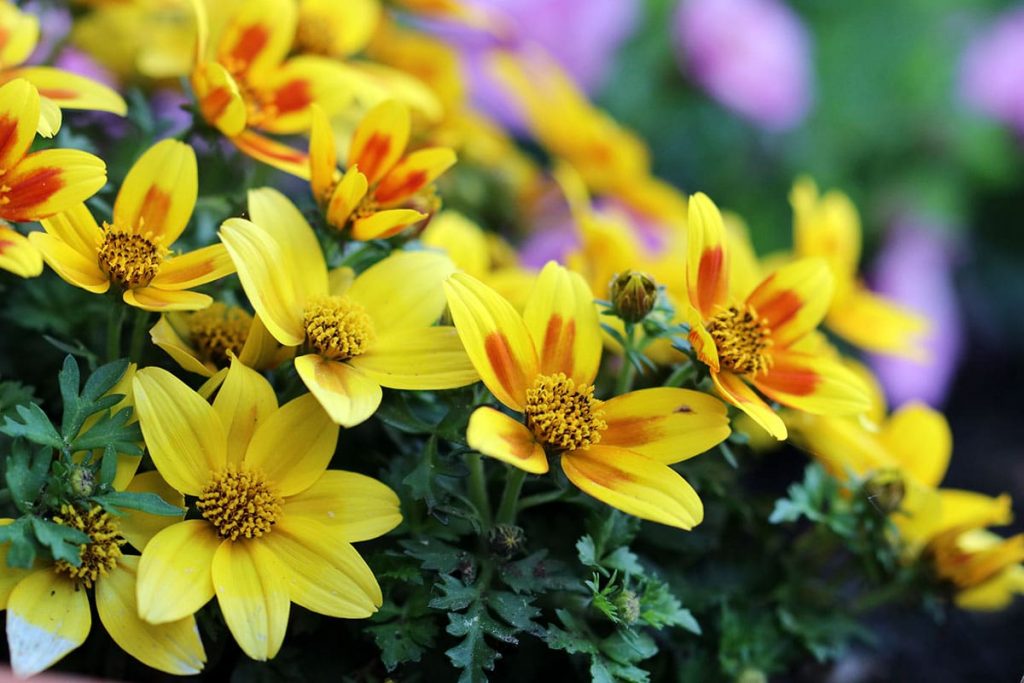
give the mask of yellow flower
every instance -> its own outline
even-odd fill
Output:
[[[316,613],[345,618],[368,618],[382,603],[381,591],[372,572],[351,544],[385,534],[401,522],[398,497],[386,486],[360,474],[326,469],[336,449],[339,430],[309,393],[279,407],[271,386],[260,374],[234,361],[212,406],[168,372],[149,367],[136,373],[135,393],[141,428],[155,466],[173,488],[197,500],[198,518],[178,522],[155,535],[146,546],[138,567],[138,616],[152,624],[172,623],[194,613],[215,596],[228,627],[243,651],[254,660],[274,658],[283,642],[292,601]]]
[[[748,384],[778,403],[801,411],[824,414],[857,414],[870,408],[867,390],[860,378],[827,355],[800,347],[825,315],[832,299],[833,277],[821,259],[806,259],[784,266],[765,278],[754,290],[742,298],[730,290],[730,260],[722,217],[708,196],[698,193],[690,199],[687,272],[689,306],[690,340],[698,357],[709,367],[716,389],[727,401],[744,411],[778,440],[787,438],[786,425],[770,406]]]
[[[0,220],[0,269],[6,270],[24,278],[33,277],[41,274],[43,267],[42,257],[26,237],[10,227],[5,221]]]
[[[872,352],[914,357],[921,357],[924,352],[921,348],[922,336],[928,330],[928,321],[920,315],[871,292],[857,277],[862,241],[860,221],[856,208],[845,194],[832,189],[821,197],[813,180],[805,177],[796,180],[789,199],[794,211],[794,234],[796,257],[822,257],[827,263],[836,282],[835,295],[825,320],[829,329],[852,344]]]
[[[99,620],[115,642],[126,652],[146,665],[170,674],[187,675],[198,673],[203,667],[206,658],[193,615],[187,613],[159,625],[148,624],[139,617],[136,596],[140,557],[124,553],[126,543],[142,552],[154,536],[164,529],[181,522],[181,517],[153,515],[126,509],[122,515],[114,516],[97,507],[81,508],[66,504],[52,514],[52,521],[84,532],[91,540],[81,547],[81,566],[75,567],[63,561],[38,562],[31,570],[6,567],[7,548],[0,551],[0,608],[7,609],[7,635],[12,667],[17,676],[29,676],[48,668],[84,642],[91,628],[91,614],[88,589],[92,589]],[[132,492],[157,494],[169,504],[184,507],[183,497],[167,485],[156,471],[135,476],[125,490]],[[8,524],[13,520],[0,520],[0,524]]]
[[[447,256],[433,252],[395,252],[354,278],[349,268],[329,272],[315,234],[296,207],[278,191],[265,188],[249,192],[249,213],[252,220],[228,219],[221,228],[221,237],[237,267],[241,283],[254,308],[271,334],[284,346],[302,348],[294,366],[304,382],[336,422],[350,427],[371,417],[382,400],[382,386],[397,389],[449,389],[473,383],[478,378],[455,331],[451,326],[433,326],[446,308],[441,283],[454,268]]]
[[[41,252],[47,263],[68,283],[94,293],[105,293],[113,283],[122,289],[125,303],[149,311],[192,310],[204,308],[212,302],[211,296],[188,290],[231,274],[234,269],[223,245],[216,244],[181,255],[168,257],[169,248],[184,230],[191,216],[197,197],[197,162],[191,146],[172,140],[164,140],[151,147],[131,168],[116,198],[112,222],[99,227],[89,209],[81,204],[42,222],[45,232],[32,233],[30,240]]]
[[[533,474],[548,472],[548,457],[558,455],[565,475],[583,491],[609,505],[642,518],[685,529],[692,528],[703,520],[703,505],[693,488],[669,466],[703,452],[724,440],[730,433],[724,404],[711,396],[690,390],[667,388],[639,390],[603,402],[594,396],[594,383],[601,355],[600,328],[592,295],[581,277],[552,262],[543,269],[521,315],[491,288],[463,273],[453,274],[445,284],[452,317],[469,355],[488,389],[507,408],[523,415],[523,422],[490,407],[479,407],[470,418],[466,439],[472,448]]]
[[[379,0],[347,0],[343,5],[333,0],[298,0],[298,26],[295,39],[296,47],[303,52],[338,58],[344,58],[361,51],[367,45],[377,29],[382,17],[382,8]]]
[[[311,184],[314,197],[323,210],[330,225],[341,231],[351,222],[352,236],[358,240],[384,239],[426,218],[439,202],[434,195],[432,182],[456,162],[455,153],[450,149],[441,147],[423,148],[405,155],[411,125],[408,107],[396,100],[386,100],[369,111],[356,128],[349,148],[346,171],[343,176],[337,169],[336,144],[327,114],[314,105],[309,155]]]
[[[49,66],[20,66],[35,50],[39,37],[39,23],[37,18],[21,11],[7,0],[0,1],[0,83],[6,83],[15,79],[25,79],[35,86],[42,97],[41,108],[37,107],[32,125],[42,136],[51,137],[59,130],[62,118],[61,109],[85,109],[111,112],[122,116],[127,113],[126,103],[118,93],[106,86],[86,77]],[[1,162],[0,168],[6,168]]]

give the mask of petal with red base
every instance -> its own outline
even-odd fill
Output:
[[[76,150],[52,149],[29,154],[3,176],[6,191],[0,194],[0,210],[0,218],[14,222],[34,221],[49,217],[86,200],[106,184],[106,167],[102,160],[88,153]]]
[[[24,278],[37,276],[42,272],[43,260],[39,252],[30,242],[27,238],[14,230],[0,223],[0,269],[6,270]]]
[[[748,297],[747,304],[754,309],[770,331],[776,347],[786,348],[814,330],[825,316],[831,304],[834,291],[834,278],[823,259],[813,258],[800,260],[781,267],[766,278]]]
[[[267,132],[281,134],[292,134],[309,130],[312,124],[310,106],[316,102],[330,116],[346,108],[352,101],[353,91],[348,73],[341,65],[334,61],[315,56],[300,56],[291,59],[279,68],[270,73],[260,83],[256,93],[263,115],[250,124]]]
[[[530,473],[537,474],[546,473],[549,468],[547,458],[543,448],[536,440],[531,432],[519,421],[492,408],[482,407],[474,411],[470,418],[466,436],[468,445],[483,454],[502,461]]]
[[[198,191],[198,171],[195,153],[189,145],[168,138],[152,146],[133,164],[121,187],[114,204],[113,219],[117,228],[157,238],[166,246],[172,244],[185,229],[194,208]]]
[[[788,436],[788,431],[786,425],[776,412],[750,387],[745,383],[741,377],[730,372],[713,373],[711,377],[718,393],[728,402],[741,410],[749,416],[777,440],[785,440]]]
[[[455,152],[448,148],[439,147],[416,151],[401,159],[381,181],[373,193],[375,198],[383,207],[403,202],[428,185],[455,164],[456,160]]]
[[[232,74],[251,78],[280,65],[291,48],[297,24],[297,11],[293,0],[247,0],[231,17],[217,46],[217,61],[225,66]]]
[[[308,179],[310,174],[309,163],[309,158],[307,154],[264,136],[251,130],[247,130],[242,133],[230,139],[245,154],[272,167],[300,178]]]
[[[123,98],[113,89],[96,81],[65,70],[43,66],[35,66],[17,69],[13,73],[5,74],[8,78],[12,76],[26,79],[37,88],[41,97],[52,100],[62,109],[82,109],[108,112],[123,116],[127,113],[127,105]]]
[[[352,237],[357,240],[364,241],[376,239],[386,239],[397,234],[406,228],[427,218],[427,214],[411,209],[389,209],[376,212],[367,217],[354,220],[352,227]]]
[[[410,116],[407,107],[396,100],[386,100],[367,112],[356,128],[349,150],[348,165],[357,165],[366,176],[371,185],[381,180],[402,156],[408,142],[410,131]]]
[[[782,404],[813,414],[836,415],[851,415],[865,412],[871,408],[869,391],[859,376],[836,361],[815,355],[791,351],[773,354],[773,365],[767,372],[751,379],[755,386],[768,397]]]
[[[16,80],[0,86],[0,169],[11,169],[25,156],[34,140],[40,114],[40,98],[35,88],[25,80]]]
[[[190,289],[219,279],[235,272],[235,266],[224,244],[215,244],[171,258],[163,263],[151,284],[156,287],[167,290],[179,290]]]
[[[691,196],[689,207],[687,273],[687,284],[689,300],[704,319],[710,318],[716,306],[724,304],[728,297],[728,287],[729,277],[724,228],[720,212],[711,200],[701,192]]]
[[[198,65],[192,75],[192,84],[203,118],[227,136],[232,137],[241,133],[245,128],[247,120],[247,109],[245,101],[235,80],[221,64],[214,62],[206,62]]]

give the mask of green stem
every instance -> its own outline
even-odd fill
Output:
[[[476,452],[468,454],[469,480],[469,496],[479,512],[482,526],[486,529],[491,527],[491,511],[485,476],[482,456]]]
[[[496,524],[513,524],[515,520],[519,496],[527,474],[526,472],[520,469],[510,466],[507,477],[505,486],[496,517]]]
[[[696,372],[696,368],[692,361],[687,361],[676,368],[665,381],[663,386],[668,387],[680,387],[692,380]]]
[[[518,506],[518,511],[520,512],[526,509],[557,501],[563,498],[567,493],[562,490],[556,490],[524,497],[520,499]]]
[[[107,330],[106,349],[107,362],[113,362],[121,357],[121,343],[122,331],[125,315],[125,305],[118,301],[113,303],[108,320]]]
[[[149,312],[137,308],[134,312],[134,317],[131,335],[130,359],[136,363],[140,363],[144,344],[145,334],[150,318]]]
[[[617,375],[614,395],[617,396],[627,393],[631,387],[637,371],[630,358],[635,349],[635,326],[631,323],[625,323],[625,345],[623,352],[622,365]]]

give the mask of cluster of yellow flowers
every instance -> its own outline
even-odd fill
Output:
[[[75,26],[74,39],[127,78],[187,76],[198,115],[246,155],[307,181],[331,238],[359,241],[397,238],[392,253],[360,272],[332,265],[307,217],[277,188],[249,190],[246,215],[222,221],[218,242],[183,254],[174,250],[197,205],[199,171],[193,147],[175,140],[158,141],[133,164],[102,222],[84,202],[106,185],[105,163],[84,151],[57,149],[28,153],[36,135],[57,132],[61,106],[124,112],[120,95],[95,83],[42,67],[18,68],[36,43],[38,24],[5,1],[0,12],[0,267],[24,277],[40,275],[44,262],[67,283],[93,293],[119,292],[125,305],[160,314],[150,336],[184,371],[208,378],[198,391],[159,367],[133,369],[119,390],[136,412],[155,471],[119,473],[119,489],[152,492],[188,511],[182,519],[135,513],[116,518],[96,509],[61,508],[52,519],[89,535],[79,568],[60,562],[0,571],[0,595],[14,670],[23,675],[43,670],[83,643],[90,629],[89,587],[104,627],[124,650],[151,667],[176,675],[198,672],[206,660],[193,615],[214,596],[234,638],[247,655],[260,661],[276,656],[284,638],[291,602],[332,617],[366,618],[383,602],[377,580],[351,544],[383,535],[401,523],[398,497],[386,485],[362,475],[329,468],[341,431],[372,418],[382,401],[383,390],[444,390],[482,382],[497,402],[473,411],[465,435],[470,448],[529,474],[544,475],[554,461],[574,485],[597,500],[635,516],[687,530],[701,523],[705,511],[697,493],[672,466],[714,448],[730,436],[730,405],[746,418],[732,423],[755,437],[794,438],[838,477],[896,481],[899,494],[890,509],[911,558],[926,553],[958,588],[965,607],[996,608],[1024,589],[1024,535],[1005,540],[984,529],[1009,522],[1010,500],[940,488],[952,443],[944,417],[921,405],[902,406],[890,415],[866,370],[838,353],[818,326],[869,351],[914,355],[926,322],[870,293],[856,277],[861,239],[857,212],[845,196],[800,179],[792,190],[795,253],[758,260],[738,216],[724,215],[704,193],[686,198],[652,176],[644,144],[593,106],[554,63],[534,73],[512,52],[497,55],[492,70],[522,106],[530,132],[555,162],[550,175],[517,150],[508,135],[469,107],[459,84],[457,61],[441,42],[395,22],[375,1],[255,0],[100,3]],[[503,178],[527,207],[559,200],[570,212],[579,239],[561,266],[551,261],[538,273],[522,267],[510,246],[458,214],[441,211],[436,182],[456,163],[456,153]],[[667,386],[634,390],[624,344],[670,370],[700,362],[711,379],[708,391]],[[681,336],[646,339],[636,322],[649,313],[656,294],[671,304]],[[290,363],[309,392],[281,406],[262,372]],[[403,0],[401,9],[481,26],[487,20],[456,3]],[[646,277],[622,280],[613,306],[632,300],[635,318],[600,316],[614,274],[645,272],[663,287],[659,295]],[[252,312],[194,290],[236,272]],[[615,395],[599,396],[595,383],[602,360],[625,369]],[[637,224],[657,221],[658,248],[642,241]],[[270,136],[310,133],[308,151]],[[42,223],[26,236],[8,224]]]

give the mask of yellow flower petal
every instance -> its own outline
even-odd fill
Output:
[[[0,545],[0,567],[3,567],[3,571],[0,571],[0,610],[6,609],[10,594],[19,582],[33,571],[32,569],[21,569],[8,566],[7,561],[7,554],[10,546],[7,543]],[[15,520],[8,518],[0,518],[0,527],[11,524]]]
[[[287,627],[290,608],[289,589],[282,566],[261,539],[253,541],[223,542],[213,557],[212,576],[220,609],[226,623],[239,646],[249,657],[258,661],[265,661],[274,657],[281,647]]]
[[[5,4],[0,7],[0,25],[3,25],[6,36],[4,43],[0,47],[0,68],[8,68],[22,63],[28,58],[37,46],[39,38],[39,21],[37,17],[27,12],[22,12],[16,5]]]
[[[747,298],[747,304],[754,309],[770,331],[772,340],[778,349],[787,347],[814,331],[825,315],[831,305],[834,292],[834,278],[822,259],[804,259],[780,267],[765,279]]]
[[[117,228],[160,239],[164,246],[170,246],[185,229],[195,205],[198,189],[198,174],[195,153],[189,145],[175,140],[167,139],[153,145],[135,162],[122,184],[114,205],[113,220]]]
[[[259,76],[280,65],[290,49],[294,39],[298,16],[295,3],[290,0],[248,0],[231,15],[216,47],[217,61],[228,66],[234,72],[251,78]]]
[[[159,271],[152,281],[152,286],[162,290],[179,290],[190,289],[219,279],[235,272],[235,267],[224,245],[216,244],[171,258],[161,264]]]
[[[192,74],[191,81],[203,118],[227,136],[233,138],[244,131],[247,120],[247,107],[237,83],[224,66],[215,62],[204,62],[197,65]]]
[[[411,209],[388,209],[378,211],[367,217],[356,219],[352,226],[352,235],[354,239],[364,241],[376,239],[386,239],[397,234],[406,228],[426,218],[427,214]]]
[[[118,519],[118,525],[121,533],[140,553],[154,536],[168,527],[183,520],[185,506],[184,497],[164,480],[158,471],[150,471],[136,475],[124,490],[133,493],[149,493],[157,495],[166,502],[182,509],[181,516],[156,515],[130,509],[122,509],[122,515]]]
[[[302,179],[308,179],[309,173],[309,159],[306,153],[295,149],[278,141],[248,129],[230,138],[238,149],[249,156],[276,169]]]
[[[315,354],[310,354],[295,358],[295,368],[307,387],[334,422],[346,427],[351,427],[361,423],[373,415],[382,400],[382,391],[380,385],[358,370],[344,363],[332,361]]]
[[[260,317],[255,315],[251,324],[243,347],[238,356],[239,360],[246,365],[255,369],[266,370],[273,369],[286,360],[294,356],[294,349],[282,347],[268,330]]]
[[[439,319],[445,308],[445,298],[440,286],[454,270],[454,266],[446,256],[437,252],[417,251],[394,252],[357,276],[347,294],[354,301],[362,305],[373,320],[376,334],[381,337],[402,330],[409,330],[431,326]]]
[[[326,295],[328,288],[328,270],[316,235],[302,214],[286,196],[274,188],[265,187],[248,191],[248,206],[252,221],[271,237],[278,246],[285,266],[292,270],[291,275],[296,278],[301,286],[296,288],[301,297],[312,297]]]
[[[134,307],[153,312],[180,311],[187,311],[200,310],[206,308],[214,302],[211,296],[202,293],[184,290],[165,290],[152,286],[142,288],[125,290],[122,297],[125,303]]]
[[[729,372],[712,372],[711,377],[717,391],[726,401],[740,409],[749,416],[777,440],[785,440],[789,434],[784,422],[772,408],[737,375]]]
[[[326,218],[328,223],[339,230],[344,228],[352,213],[360,203],[366,195],[368,188],[368,179],[360,172],[356,166],[352,166],[344,174],[329,198],[326,208]]]
[[[149,452],[157,468],[170,485],[187,495],[198,496],[209,481],[210,473],[224,468],[227,462],[225,431],[214,408],[181,381],[166,371],[151,366],[137,372],[133,383],[138,417]]]
[[[192,615],[206,604],[214,595],[214,587],[211,577],[211,569],[216,550],[224,543],[212,525],[204,520],[187,520],[175,524],[158,533],[147,543],[138,567],[137,594],[139,616],[147,622],[155,624],[174,622]]]
[[[383,177],[373,193],[376,200],[383,206],[392,206],[405,201],[434,181],[456,163],[456,154],[452,149],[441,147],[418,150],[404,157]]]
[[[27,80],[15,79],[0,86],[0,167],[6,170],[14,167],[25,156],[34,140],[40,107],[38,91]]]
[[[88,207],[84,204],[79,203],[71,206],[60,213],[41,221],[44,228],[48,234],[64,243],[75,251],[87,261],[97,263],[99,246],[103,240],[103,233]]]
[[[339,529],[344,540],[350,543],[373,539],[383,535],[400,524],[402,520],[399,498],[391,489],[382,483],[365,475],[340,470],[327,470],[313,485],[286,500],[282,509],[286,519],[305,518]]]
[[[473,412],[470,418],[466,435],[468,445],[482,454],[495,458],[532,474],[542,474],[547,472],[549,467],[546,455],[541,444],[537,442],[533,434],[519,421],[492,408],[480,407]]]
[[[238,464],[242,462],[255,432],[259,426],[278,409],[277,399],[273,389],[265,378],[257,372],[241,363],[237,358],[233,358],[229,369],[213,403],[213,407],[226,431],[227,437],[227,462],[233,464]]]
[[[902,407],[893,414],[879,435],[879,439],[887,450],[898,462],[901,469],[925,486],[937,487],[946,475],[952,451],[952,434],[945,416],[923,404],[912,403]]]
[[[52,100],[60,107],[66,109],[82,109],[109,112],[123,116],[127,113],[127,105],[123,98],[113,89],[92,79],[61,69],[45,66],[31,66],[17,69],[4,76],[22,78],[33,84],[38,90],[41,97]]]
[[[347,163],[348,167],[356,164],[371,184],[377,183],[395,164],[402,155],[408,142],[411,122],[408,107],[396,100],[385,100],[367,112],[357,127],[350,145]]]
[[[927,359],[927,352],[922,346],[924,335],[929,331],[929,321],[921,315],[886,299],[868,290],[861,285],[855,285],[845,296],[837,297],[826,319],[827,325],[833,332],[859,347],[872,352],[890,354],[918,360]]]
[[[368,352],[351,359],[348,363],[382,386],[397,389],[420,390],[447,389],[469,385],[479,380],[479,375],[470,360],[454,327],[443,326],[395,332],[383,338],[376,339]]]
[[[91,614],[86,591],[78,589],[74,582],[46,567],[27,576],[13,590],[7,603],[7,636],[11,666],[16,676],[25,677],[41,672],[81,645],[85,641],[91,626]]]
[[[65,149],[46,149],[27,155],[4,175],[5,201],[0,207],[0,218],[14,222],[24,222],[43,219],[70,208],[94,195],[106,182],[106,166],[100,158],[82,151]]]
[[[688,227],[687,285],[690,304],[700,313],[703,319],[710,318],[716,306],[724,304],[728,300],[729,266],[726,249],[724,225],[719,210],[710,199],[701,192],[690,197]]]
[[[70,284],[94,293],[104,293],[110,288],[110,282],[106,274],[102,272],[96,260],[89,260],[62,241],[47,233],[33,232],[28,238],[33,246],[38,250],[45,261],[62,279]]]
[[[315,199],[322,206],[329,200],[328,193],[332,190],[337,172],[337,152],[334,136],[329,117],[319,105],[313,104],[310,109],[312,123],[310,135],[309,151],[311,188]]]
[[[43,267],[43,259],[37,248],[24,236],[0,222],[0,268],[25,278],[40,275]]]
[[[784,405],[815,414],[838,415],[852,415],[867,412],[871,407],[869,390],[858,375],[837,361],[817,355],[789,351],[773,354],[773,365],[767,372],[753,378],[754,385],[768,397]]]
[[[212,364],[208,365],[201,360],[195,350],[182,339],[168,320],[165,314],[150,330],[151,341],[174,359],[183,369],[209,378],[215,373],[216,369]]]
[[[116,568],[97,582],[95,588],[95,598],[98,615],[102,624],[115,642],[126,652],[148,666],[173,675],[191,675],[200,672],[205,664],[206,658],[194,617],[190,616],[177,621],[158,625],[150,624],[139,618],[136,591],[139,558],[135,556],[121,556]]]

